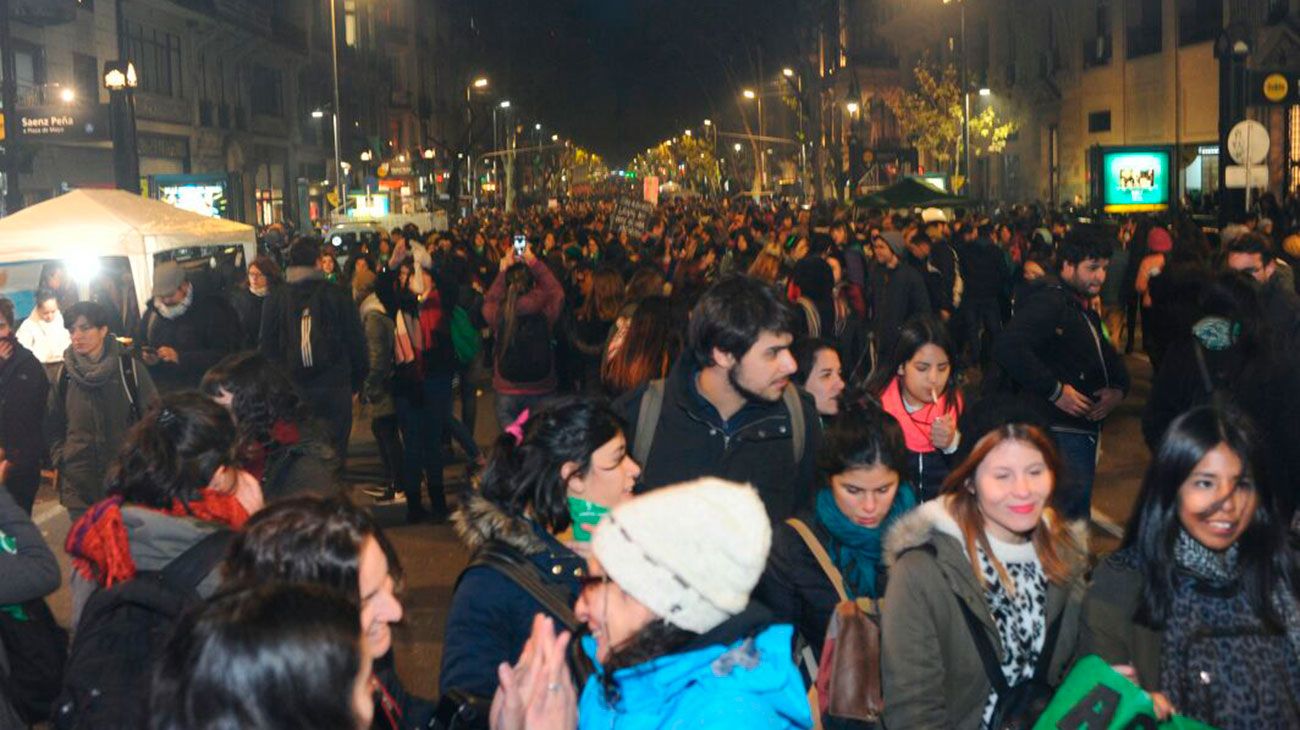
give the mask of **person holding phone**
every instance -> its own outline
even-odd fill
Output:
[[[557,389],[557,377],[552,334],[562,312],[565,298],[563,287],[546,264],[525,246],[521,254],[515,254],[513,247],[500,262],[500,271],[485,296],[482,312],[495,337],[493,385],[499,422],[502,427],[512,422],[525,408],[535,408]]]

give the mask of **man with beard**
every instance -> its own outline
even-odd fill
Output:
[[[993,357],[1006,375],[998,381],[1007,388],[1021,394],[1038,409],[1045,423],[1049,424],[1066,468],[1056,505],[1068,520],[1088,519],[1101,423],[1121,402],[1130,384],[1125,364],[1104,334],[1098,313],[1088,305],[1099,294],[1107,274],[1112,245],[1102,232],[1082,228],[1071,231],[1059,247],[1056,280],[1047,279],[1027,295],[994,345]]]
[[[159,390],[163,393],[197,388],[204,373],[224,356],[239,349],[241,339],[237,315],[227,302],[219,297],[197,293],[181,265],[171,261],[158,264],[154,272],[152,298],[138,328],[135,344],[139,347],[140,354]]]
[[[666,377],[627,393],[615,405],[628,423],[627,446],[642,466],[641,489],[652,489],[705,476],[714,476],[755,485],[773,521],[788,519],[812,492],[815,478],[815,457],[822,434],[813,399],[790,384],[797,367],[791,352],[793,314],[771,286],[750,277],[736,276],[724,278],[704,293],[690,316],[687,348]]]

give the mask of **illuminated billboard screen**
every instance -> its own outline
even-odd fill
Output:
[[[154,177],[154,186],[158,199],[182,209],[202,215],[217,218],[225,217],[228,211],[228,181],[224,175],[159,175]]]
[[[1168,208],[1170,203],[1171,162],[1169,150],[1157,148],[1149,149],[1131,149],[1103,149],[1101,153],[1101,188],[1103,208],[1106,212],[1118,213],[1163,210]]]

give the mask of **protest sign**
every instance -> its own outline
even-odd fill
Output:
[[[1215,730],[1208,725],[1176,715],[1166,722],[1157,722],[1150,695],[1113,670],[1105,661],[1093,654],[1078,661],[1055,694],[1051,702],[1034,726],[1035,730]]]

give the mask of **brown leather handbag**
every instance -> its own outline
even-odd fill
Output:
[[[830,617],[819,663],[813,662],[811,656],[804,657],[815,679],[814,691],[809,695],[816,715],[872,722],[878,721],[884,707],[880,662],[881,653],[879,615],[876,602],[866,598],[849,599],[842,575],[810,528],[799,519],[786,520],[803,539],[841,598]]]

